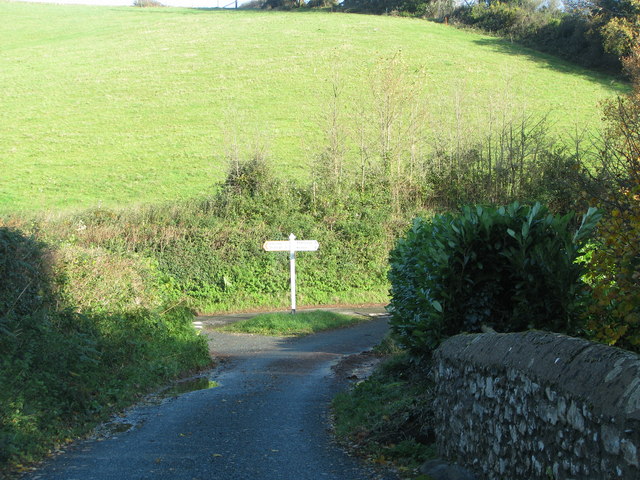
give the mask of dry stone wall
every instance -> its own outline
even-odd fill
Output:
[[[435,353],[433,374],[436,382],[436,422],[439,453],[445,458],[473,470],[480,479],[495,480],[640,479],[640,357],[630,352],[561,335],[541,332],[459,335],[446,340]]]

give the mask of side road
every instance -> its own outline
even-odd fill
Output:
[[[322,479],[345,480],[396,479],[392,473],[373,470],[350,456],[333,443],[328,427],[328,404],[335,393],[345,385],[331,374],[331,367],[344,356],[369,349],[383,338],[388,328],[386,318],[380,317],[352,327],[299,338],[262,337],[246,335],[229,335],[205,329],[213,354],[225,358],[224,365],[210,373],[210,380],[217,382],[218,387],[189,393],[151,405],[141,405],[128,414],[133,428],[109,437],[82,442],[24,478],[32,479],[71,480],[159,479],[282,480],[311,480]]]

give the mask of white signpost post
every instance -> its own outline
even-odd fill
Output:
[[[295,251],[316,251],[319,247],[318,241],[314,240],[296,240],[296,236],[292,233],[289,237],[289,241],[266,241],[263,245],[263,249],[268,252],[277,251],[290,251],[290,257],[291,301],[291,310],[295,315],[296,309],[296,281],[295,258]]]

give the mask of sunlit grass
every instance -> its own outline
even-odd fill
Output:
[[[230,324],[219,329],[226,332],[276,336],[299,336],[311,334],[326,330],[340,328],[360,323],[366,319],[362,317],[356,317],[327,311],[315,310],[315,311],[291,313],[270,313],[258,315],[252,318]]]
[[[368,104],[371,71],[376,62],[400,52],[409,72],[424,68],[425,76],[419,87],[428,97],[432,123],[443,126],[454,121],[456,105],[474,120],[473,129],[481,129],[489,110],[507,109],[549,115],[556,132],[573,131],[575,123],[592,126],[599,119],[598,102],[625,87],[615,80],[499,40],[424,21],[403,18],[307,12],[228,11],[166,8],[147,9],[14,3],[0,1],[0,91],[0,212],[56,210],[172,200],[207,193],[226,170],[225,154],[234,143],[249,144],[257,141],[265,145],[281,176],[307,178],[313,150],[322,138],[321,118],[335,78],[340,85],[344,102],[359,108]]]

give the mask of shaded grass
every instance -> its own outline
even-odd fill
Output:
[[[368,378],[349,391],[338,394],[334,399],[332,404],[335,434],[340,442],[360,455],[378,464],[393,464],[406,474],[411,473],[425,461],[436,456],[435,439],[433,435],[431,405],[432,401],[431,384],[424,370],[411,363],[406,353],[394,353]]]
[[[597,102],[625,88],[621,83],[550,57],[477,34],[413,19],[313,12],[218,11],[189,9],[141,9],[14,3],[0,1],[0,39],[0,87],[4,95],[0,112],[0,212],[58,210],[174,200],[209,193],[213,184],[224,177],[226,151],[236,141],[259,138],[267,145],[281,176],[305,179],[309,176],[309,148],[321,140],[319,121],[337,77],[345,99],[353,106],[367,106],[369,77],[376,62],[401,50],[409,71],[426,69],[426,79],[419,87],[430,97],[431,122],[446,131],[455,121],[455,104],[462,105],[468,117],[478,117],[475,125],[466,129],[481,128],[490,105],[499,103],[535,114],[549,114],[559,131],[573,129],[573,123],[590,124],[599,117]]]
[[[283,313],[270,313],[258,315],[250,319],[244,320],[223,327],[219,330],[229,332],[276,336],[299,336],[311,334],[326,330],[350,326],[365,321],[362,317],[355,317],[327,311],[316,310],[311,312]]]
[[[193,317],[186,309],[175,310],[164,316],[144,311],[120,315],[92,317],[59,312],[32,315],[12,323],[15,340],[0,337],[0,383],[4,387],[0,393],[0,477],[42,458],[57,448],[87,434],[97,425],[116,412],[140,399],[141,395],[172,379],[211,366],[211,361],[204,338],[196,336],[192,324]]]
[[[0,224],[0,318],[0,478],[30,462],[37,461],[58,447],[89,432],[91,428],[115,412],[139,399],[140,395],[173,378],[212,365],[206,342],[193,328],[193,313],[161,289],[158,273],[151,264],[133,256],[118,256],[99,248],[84,249],[66,244],[55,246],[40,237]]]

